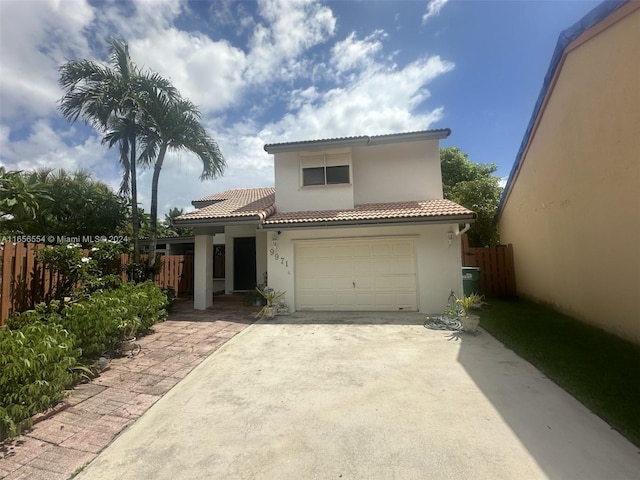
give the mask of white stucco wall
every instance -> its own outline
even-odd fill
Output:
[[[275,154],[275,177],[276,207],[278,212],[286,212],[314,210],[353,209],[353,184],[301,187],[301,181],[300,158],[298,152],[288,152]],[[333,152],[332,149],[326,152]]]
[[[370,203],[441,199],[443,198],[438,139],[422,141],[380,145],[371,147],[355,147],[352,151],[354,194],[354,203],[358,205]]]
[[[274,255],[270,255],[272,233],[268,234],[267,254],[269,277],[269,286],[277,290],[287,291],[285,298],[292,312],[296,310],[295,299],[295,272],[294,241],[306,239],[336,239],[354,237],[379,237],[415,235],[417,268],[418,308],[421,313],[440,313],[445,309],[450,290],[454,290],[458,296],[462,292],[461,267],[461,249],[459,237],[455,237],[450,246],[447,239],[447,233],[450,229],[456,233],[458,225],[437,225],[354,227],[323,229],[283,230],[278,237],[277,250],[280,258],[275,260]],[[285,264],[280,260],[285,258]]]
[[[355,205],[373,203],[439,199],[443,198],[438,139],[417,141],[319,151],[314,153],[328,153],[351,152],[351,178],[353,184],[301,187],[300,152],[275,153],[275,173],[276,207],[279,212],[287,212],[313,210],[353,209]]]

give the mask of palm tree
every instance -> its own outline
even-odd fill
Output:
[[[155,257],[157,238],[157,201],[159,176],[168,150],[193,152],[204,165],[200,180],[216,178],[223,173],[226,163],[224,158],[216,142],[209,136],[200,122],[201,115],[197,107],[190,101],[181,97],[173,99],[163,96],[155,96],[149,103],[145,113],[146,117],[144,122],[145,128],[141,136],[143,151],[140,157],[140,162],[153,167],[150,226],[149,265],[153,265]]]
[[[179,236],[187,236],[193,234],[193,229],[186,227],[179,227],[175,225],[175,219],[185,213],[184,209],[175,207],[169,210],[169,212],[165,214],[164,223],[168,236],[178,237]]]
[[[131,61],[127,44],[120,40],[112,39],[108,41],[110,48],[110,67],[86,60],[69,61],[60,67],[60,85],[65,91],[60,108],[64,117],[73,122],[80,118],[104,134],[103,143],[107,143],[110,148],[118,142],[120,149],[120,162],[123,168],[123,177],[121,185],[121,195],[131,196],[134,251],[134,262],[139,261],[139,230],[136,163],[137,158],[136,139],[140,132],[140,119],[150,97],[170,99],[177,97],[177,91],[169,81],[156,74],[142,71]]]
[[[7,171],[4,166],[0,166],[0,233],[17,233],[22,234],[30,232],[32,227],[36,225],[38,216],[44,213],[46,203],[51,200],[47,186],[40,182],[36,173],[24,173],[20,171]]]

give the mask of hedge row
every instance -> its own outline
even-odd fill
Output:
[[[8,329],[0,330],[0,440],[20,433],[21,427],[28,426],[30,417],[58,403],[64,396],[65,390],[93,368],[98,357],[115,353],[121,341],[131,336],[148,333],[152,325],[166,316],[167,296],[151,282],[136,284],[123,284],[112,290],[97,291],[79,301],[63,305],[56,301],[48,305],[41,304],[34,310],[15,314],[8,321]]]

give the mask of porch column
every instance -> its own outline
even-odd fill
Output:
[[[205,234],[195,234],[195,241],[194,264],[194,308],[202,311],[213,304],[213,235]]]

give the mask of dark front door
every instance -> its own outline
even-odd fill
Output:
[[[253,290],[256,286],[256,246],[255,237],[239,237],[234,239],[234,290]]]

